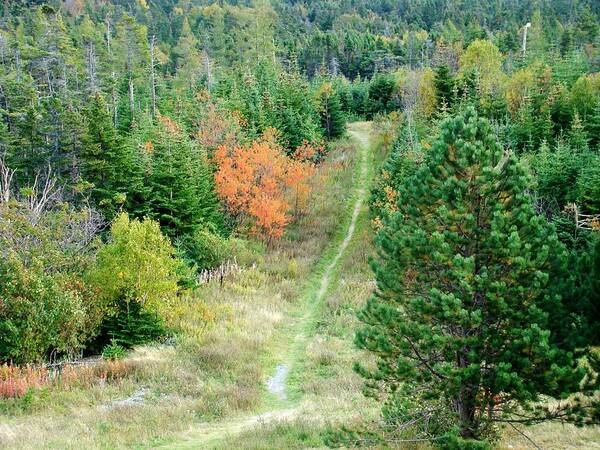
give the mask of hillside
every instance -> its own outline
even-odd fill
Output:
[[[506,448],[596,448],[600,434],[600,4],[593,0],[355,0],[351,1],[231,0],[54,0],[3,2],[0,6],[0,448],[438,448],[448,450]]]

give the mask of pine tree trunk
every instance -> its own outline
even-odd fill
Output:
[[[467,380],[463,380],[456,402],[456,406],[459,417],[459,431],[462,438],[469,439],[476,438],[476,433],[477,425],[475,422],[475,409],[476,391],[473,387],[468,385],[469,381]],[[466,356],[469,350],[467,349],[462,349],[457,356],[457,360],[459,368],[465,368],[470,364]]]

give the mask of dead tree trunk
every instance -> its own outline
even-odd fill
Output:
[[[156,118],[157,114],[156,105],[156,82],[155,63],[156,59],[155,58],[155,51],[156,39],[154,35],[153,35],[150,42],[150,53],[151,59],[150,70],[151,86],[152,108],[152,117]]]
[[[96,62],[96,59],[93,42],[89,42],[86,48],[86,54],[89,89],[92,96],[95,96],[98,91]]]
[[[130,73],[128,82],[129,86],[128,91],[129,89],[129,101],[131,120],[133,121],[134,118],[135,106],[134,89],[133,78],[131,74]]]

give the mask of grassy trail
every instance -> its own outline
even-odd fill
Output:
[[[340,223],[339,232],[323,255],[303,296],[303,311],[299,316],[290,320],[290,325],[282,333],[277,352],[279,359],[274,370],[274,374],[267,382],[267,391],[264,402],[266,410],[258,414],[244,416],[215,423],[209,423],[199,426],[185,434],[181,440],[162,447],[174,449],[218,447],[218,443],[259,426],[271,423],[292,420],[297,417],[301,409],[306,415],[306,405],[300,405],[301,396],[290,380],[294,378],[297,362],[302,358],[320,312],[322,304],[332,286],[336,270],[354,235],[360,213],[363,208],[367,192],[368,178],[371,173],[369,150],[371,142],[371,124],[367,122],[358,122],[350,125],[349,132],[356,144],[357,151],[360,155],[359,164],[354,173],[354,190],[351,213]],[[313,415],[319,411],[312,411]]]

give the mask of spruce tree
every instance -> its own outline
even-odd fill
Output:
[[[590,137],[590,147],[597,150],[600,149],[600,100],[599,98],[592,114],[588,118],[586,129],[589,137]]]
[[[265,92],[262,96],[273,97],[272,104],[264,104],[268,121],[268,125],[274,127],[281,132],[281,140],[286,148],[295,149],[302,145],[304,141],[313,142],[321,137],[318,115],[313,100],[309,94],[309,87],[307,83],[294,68],[288,73],[279,74],[276,86],[271,93]]]
[[[577,180],[577,188],[576,193],[577,197],[576,202],[581,208],[584,213],[600,214],[600,155],[593,154],[587,161],[587,165],[582,168]]]
[[[483,440],[490,436],[493,422],[540,420],[552,418],[555,413],[532,408],[542,395],[560,397],[578,390],[584,373],[577,365],[569,341],[558,341],[551,318],[561,317],[563,307],[559,296],[551,294],[548,288],[554,268],[561,266],[565,254],[554,232],[534,211],[527,193],[528,179],[514,156],[504,153],[487,122],[470,109],[461,116],[444,122],[439,140],[432,146],[425,164],[400,187],[396,211],[384,218],[383,226],[376,238],[378,257],[372,263],[377,281],[377,291],[358,315],[363,324],[356,336],[357,345],[378,357],[376,366],[357,365],[357,370],[367,381],[367,394],[386,397],[383,413],[387,424],[429,423],[420,430],[428,437]],[[518,410],[522,415],[518,418],[510,415]]]
[[[381,113],[385,114],[393,110],[398,108],[396,93],[398,87],[396,81],[391,75],[385,74],[377,74],[372,79],[368,87],[369,105],[368,117],[372,117],[377,114]]]
[[[576,111],[574,115],[569,136],[569,140],[570,144],[576,151],[581,152],[587,152],[589,149],[589,138],[577,111]]]

